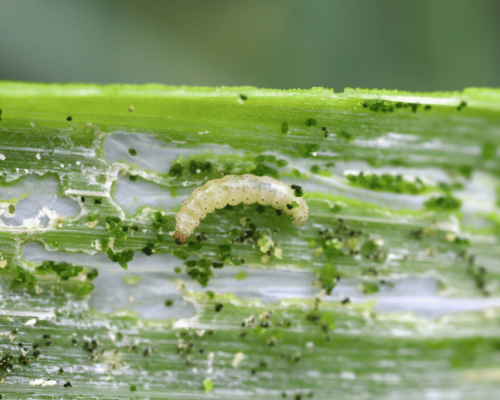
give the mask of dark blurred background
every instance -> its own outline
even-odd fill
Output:
[[[174,85],[246,85],[275,88],[306,88],[321,86],[341,91],[346,87],[363,87],[425,91],[438,90],[459,90],[471,86],[500,87],[500,1],[496,0],[252,0],[246,1],[224,0],[187,0],[179,1],[141,0],[0,0],[0,79],[51,82],[143,83],[153,82]]]

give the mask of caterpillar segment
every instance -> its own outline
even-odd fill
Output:
[[[228,175],[220,179],[210,180],[201,187],[195,189],[189,198],[184,201],[180,210],[176,215],[176,226],[174,234],[174,238],[177,244],[184,244],[208,213],[213,212],[216,208],[221,209],[228,205],[234,206],[241,203],[248,204],[257,203],[266,206],[271,206],[291,216],[295,225],[304,225],[309,215],[309,209],[306,202],[303,198],[296,195],[297,190],[285,183],[267,176],[258,176],[247,174],[241,176],[233,175]]]

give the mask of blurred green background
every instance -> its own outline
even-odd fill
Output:
[[[144,0],[0,0],[0,79],[53,82],[143,83],[154,82],[175,85],[250,85],[259,87],[288,88],[322,86],[342,91],[344,87],[363,87],[425,91],[438,90],[459,90],[471,86],[500,87],[500,0],[432,0],[420,1],[398,0],[260,0],[242,1],[226,0],[206,1],[196,0],[174,1]]]

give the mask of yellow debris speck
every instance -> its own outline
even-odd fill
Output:
[[[89,228],[91,229],[95,227],[97,225],[98,221],[99,220],[95,220],[93,221],[87,222],[85,225]]]
[[[435,255],[437,251],[435,247],[431,246],[433,247],[426,248],[425,251],[427,255],[433,256]]]
[[[276,258],[281,259],[282,259],[282,249],[280,248],[275,248],[274,254]]]
[[[243,353],[241,352],[237,352],[239,353],[236,353],[232,362],[232,364],[233,368],[237,368],[240,363],[242,362],[245,357]]]
[[[455,241],[456,237],[456,235],[452,232],[448,232],[446,235],[446,240],[450,242],[451,242]]]
[[[123,281],[128,284],[133,285],[135,285],[142,280],[142,277],[140,276],[133,275],[128,277],[123,277]]]
[[[178,279],[175,281],[177,288],[177,290],[181,291],[185,290],[185,284],[183,280],[182,279]]]

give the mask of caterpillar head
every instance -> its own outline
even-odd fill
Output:
[[[175,231],[173,236],[175,241],[178,245],[184,244],[187,240],[188,239],[188,235],[186,234],[184,234],[178,231]]]

